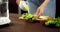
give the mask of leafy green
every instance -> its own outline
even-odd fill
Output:
[[[24,19],[26,19],[27,20],[32,18],[34,16],[31,14],[26,13],[25,15],[24,13]]]
[[[24,13],[24,17],[22,17],[26,20],[36,20],[36,17],[32,14]]]
[[[46,22],[45,21],[45,25],[49,26],[50,24],[53,25],[55,24],[56,27],[60,27],[60,17],[58,17],[58,18],[54,20],[50,20]]]
[[[56,22],[54,20],[50,20],[47,22],[45,22],[45,25],[55,24]]]
[[[60,18],[59,16],[56,20],[56,25],[54,26],[59,27],[60,27]]]
[[[55,26],[57,27],[60,27],[60,24],[58,23],[57,22]]]

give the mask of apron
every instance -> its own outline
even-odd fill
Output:
[[[55,17],[56,7],[56,0],[50,0],[50,2],[47,6],[44,12],[43,16],[46,16]],[[28,13],[35,15],[38,7],[44,2],[44,0],[40,0],[40,2],[37,0],[27,0],[28,6],[29,4],[30,10],[29,9]]]
[[[28,4],[30,8],[30,11],[29,9],[28,13],[33,14],[35,15],[37,8],[45,1],[43,0],[27,0]]]

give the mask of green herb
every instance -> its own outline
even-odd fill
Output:
[[[54,20],[50,20],[46,22],[45,21],[45,25],[49,26],[50,25],[54,25],[54,23],[56,27],[60,27],[60,17],[58,17],[58,18]]]
[[[34,16],[31,14],[26,13],[25,15],[24,13],[24,19],[26,19],[27,20],[32,18]]]

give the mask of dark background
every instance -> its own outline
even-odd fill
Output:
[[[56,17],[60,17],[60,0],[56,0]]]
[[[16,0],[9,0],[9,12],[12,13],[18,13],[18,5],[16,4]]]

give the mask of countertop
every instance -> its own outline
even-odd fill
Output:
[[[9,24],[5,24],[7,25],[0,26],[0,32],[60,32],[60,28],[52,28],[46,27],[40,23],[28,23],[24,20],[20,20],[17,18],[21,15],[17,14],[11,13],[10,14],[11,23]]]

